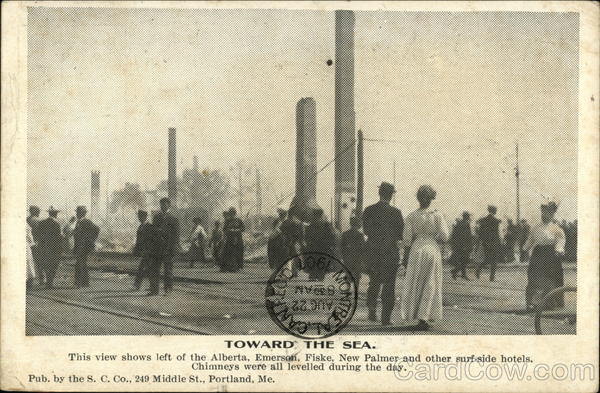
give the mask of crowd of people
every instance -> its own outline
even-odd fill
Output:
[[[563,285],[562,260],[567,250],[576,248],[576,225],[555,223],[554,218],[558,206],[552,202],[541,206],[541,223],[531,228],[524,219],[517,226],[509,220],[504,231],[495,206],[488,206],[488,215],[471,224],[471,214],[464,212],[451,228],[441,211],[431,207],[437,192],[429,185],[420,186],[416,194],[420,207],[404,218],[400,210],[389,203],[396,191],[392,184],[383,181],[379,187],[379,202],[365,208],[361,215],[350,217],[350,228],[339,236],[321,208],[303,209],[293,204],[288,210],[278,208],[278,215],[273,224],[273,235],[268,239],[267,256],[269,266],[274,269],[288,262],[293,275],[297,277],[300,267],[289,261],[295,256],[307,252],[325,253],[341,259],[358,284],[362,275],[369,276],[366,301],[369,319],[389,326],[396,299],[396,280],[398,269],[403,266],[405,271],[400,303],[400,314],[403,319],[418,321],[413,330],[428,330],[430,322],[442,318],[443,246],[449,243],[452,250],[449,260],[452,278],[461,277],[468,281],[467,267],[473,260],[474,249],[481,248],[483,256],[476,265],[475,275],[478,279],[484,267],[489,266],[490,281],[494,281],[497,263],[518,259],[529,262],[525,300],[528,309],[534,308],[549,290]],[[87,209],[81,205],[63,229],[57,218],[59,211],[52,207],[48,208],[48,218],[40,220],[40,208],[31,205],[27,223],[27,286],[31,287],[35,279],[47,288],[52,288],[61,255],[65,248],[65,239],[73,241],[73,254],[75,258],[74,284],[77,288],[90,286],[86,258],[93,251],[100,228],[86,217]],[[148,296],[159,295],[162,276],[165,296],[173,290],[173,262],[181,254],[179,221],[173,212],[169,198],[161,198],[159,211],[153,213],[151,223],[145,210],[137,211],[139,223],[133,253],[140,258],[134,281],[134,290],[140,290],[144,277],[149,279]],[[199,218],[194,219],[186,259],[192,268],[196,262],[206,263],[206,245],[210,249],[214,262],[222,272],[236,272],[244,267],[244,224],[233,207],[223,213],[223,222],[216,221],[209,238]],[[304,271],[310,280],[323,280],[325,273],[318,269]],[[377,317],[377,305],[381,297],[381,315]],[[562,306],[560,299],[553,306]]]
[[[159,295],[159,280],[163,269],[164,289],[166,296],[172,291],[173,271],[173,262],[181,252],[181,248],[179,236],[179,224],[176,217],[170,212],[171,204],[169,198],[162,198],[160,202],[161,210],[153,215],[152,223],[145,222],[149,213],[143,210],[138,211],[139,224],[133,254],[141,256],[134,283],[134,289],[139,290],[144,277],[149,277],[150,283],[149,296]],[[223,213],[223,225],[216,220],[209,240],[200,218],[193,218],[193,227],[189,238],[190,246],[186,253],[185,260],[189,261],[189,267],[193,268],[196,263],[206,263],[206,245],[211,249],[214,263],[219,267],[221,272],[236,272],[243,268],[243,262],[244,244],[242,234],[245,228],[243,221],[237,215],[236,209],[232,207]]]
[[[283,263],[289,263],[294,276],[299,268],[287,261],[293,256],[306,252],[320,252],[341,258],[358,284],[363,274],[370,276],[367,297],[368,318],[372,321],[380,320],[383,325],[390,325],[392,312],[395,304],[396,278],[400,263],[402,245],[406,246],[405,257],[406,274],[401,299],[401,314],[404,319],[420,320],[414,330],[424,330],[428,328],[428,321],[441,318],[442,309],[441,294],[442,272],[442,257],[439,243],[449,239],[449,227],[441,213],[429,206],[437,194],[431,186],[420,187],[417,195],[421,208],[410,214],[404,219],[400,210],[390,204],[395,190],[392,184],[383,181],[379,188],[379,202],[366,208],[360,217],[355,216],[350,219],[350,229],[341,234],[339,245],[333,225],[326,220],[320,208],[312,209],[308,223],[302,221],[303,212],[294,205],[287,211],[279,210],[279,216],[274,225],[276,234],[269,240],[268,253],[269,265],[275,269]],[[323,272],[307,271],[309,280],[322,280]],[[377,304],[380,297],[382,306],[381,317],[377,318]]]
[[[509,218],[504,229],[501,220],[495,217],[497,209],[493,206],[488,206],[489,215],[477,221],[473,227],[469,212],[463,212],[462,219],[457,219],[453,227],[450,242],[452,254],[448,262],[455,266],[451,271],[452,276],[455,280],[460,272],[462,279],[469,280],[466,270],[467,265],[477,259],[475,255],[479,249],[483,254],[482,262],[476,263],[476,277],[479,278],[481,270],[486,265],[490,265],[490,280],[494,281],[496,266],[500,263],[507,263],[518,262],[527,263],[530,257],[526,247],[526,242],[531,234],[531,228],[525,219],[521,220],[518,226]],[[577,221],[567,223],[564,219],[561,223],[555,222],[564,232],[565,240],[564,253],[561,258],[568,261],[576,261],[577,255]]]
[[[94,249],[99,232],[99,227],[86,217],[87,211],[86,206],[78,206],[73,217],[69,221],[68,225],[62,228],[58,218],[59,211],[52,206],[47,210],[48,216],[44,221],[40,219],[40,208],[36,206],[30,206],[26,229],[27,251],[27,288],[32,287],[36,278],[39,284],[48,288],[53,288],[54,280],[61,256],[66,247],[65,241],[73,240],[73,246],[72,251],[75,258],[75,267],[73,280],[76,288],[89,287],[89,275],[87,267],[87,257]]]
[[[498,263],[529,260],[528,277],[525,300],[528,309],[534,308],[549,290],[563,285],[562,260],[565,256],[565,246],[569,237],[564,227],[553,220],[558,206],[552,202],[541,206],[542,222],[531,229],[524,219],[517,226],[509,220],[505,229],[497,216],[497,207],[489,205],[487,215],[472,223],[470,213],[464,212],[451,229],[443,214],[431,206],[437,192],[427,184],[419,188],[417,197],[420,207],[404,219],[399,209],[389,204],[396,189],[391,184],[384,182],[379,187],[380,202],[366,208],[360,217],[350,217],[350,230],[344,231],[338,241],[333,226],[324,218],[322,209],[313,209],[309,221],[303,220],[303,212],[294,206],[287,211],[279,209],[274,225],[274,234],[268,243],[268,260],[271,268],[277,268],[293,256],[306,252],[321,252],[340,257],[358,283],[363,275],[368,276],[367,300],[368,318],[389,325],[396,300],[395,294],[397,270],[404,265],[405,271],[400,304],[400,313],[403,319],[419,321],[412,330],[428,330],[430,322],[442,317],[442,277],[443,249],[446,244],[450,244],[452,251],[448,262],[453,266],[450,271],[453,279],[460,277],[469,280],[466,267],[474,261],[473,253],[478,248],[483,256],[475,264],[475,275],[478,280],[483,269],[489,266],[489,280],[494,282]],[[576,223],[571,232],[571,247],[576,249]],[[381,317],[377,317],[377,301],[381,296]],[[289,266],[296,276],[297,266]],[[318,279],[310,271],[308,279]]]

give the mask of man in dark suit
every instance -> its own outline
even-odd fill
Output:
[[[136,242],[133,249],[133,255],[141,257],[136,273],[134,284],[134,288],[136,291],[140,289],[144,276],[150,277],[152,266],[150,255],[150,251],[152,246],[151,229],[152,224],[147,221],[148,212],[140,209],[137,214],[140,224],[137,230],[136,237]]]
[[[46,288],[53,288],[53,282],[59,262],[62,250],[62,239],[61,225],[57,218],[58,211],[51,206],[48,211],[49,217],[41,221],[40,221],[38,229],[39,237],[39,241],[38,245],[39,249],[39,254],[42,259],[42,265],[46,280]]]
[[[468,280],[466,269],[467,265],[470,260],[470,254],[472,250],[472,236],[470,224],[470,214],[467,212],[463,212],[462,220],[458,221],[452,233],[451,240],[452,253],[451,262],[455,267],[451,271],[453,279],[456,279],[458,273],[460,272],[463,279]]]
[[[502,256],[502,251],[499,227],[501,221],[495,217],[497,210],[495,206],[490,205],[488,208],[488,215],[478,220],[479,226],[479,236],[484,252],[484,257],[482,262],[478,266],[476,270],[476,277],[479,278],[483,266],[490,265],[490,281],[494,281],[495,275],[496,265],[498,261]]]
[[[76,288],[89,287],[89,276],[87,264],[87,258],[90,253],[94,251],[96,239],[98,238],[99,232],[99,227],[86,217],[87,211],[86,206],[78,206],[76,209],[77,222],[73,231],[74,243],[73,253],[76,259],[74,280]]]
[[[366,246],[367,253],[366,272],[370,278],[369,287],[367,293],[367,306],[369,310],[369,320],[376,321],[376,312],[377,300],[381,289],[382,308],[381,321],[383,325],[389,325],[395,301],[395,290],[396,274],[399,262],[399,250],[398,243],[402,238],[404,223],[400,210],[389,204],[395,191],[394,185],[383,181],[379,187],[380,202],[365,208],[363,215],[363,224],[364,232],[367,237]]]
[[[159,223],[158,229],[164,242],[161,254],[156,260],[153,267],[150,283],[150,296],[159,295],[159,286],[161,267],[164,269],[164,286],[165,296],[169,295],[172,291],[173,283],[173,265],[174,259],[178,254],[180,249],[179,238],[179,224],[178,219],[171,213],[171,201],[167,198],[161,198],[160,203],[161,212],[157,214]]]

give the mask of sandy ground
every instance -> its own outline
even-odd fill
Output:
[[[71,260],[62,261],[55,284],[58,288],[50,290],[34,287],[27,297],[27,335],[80,334],[98,335],[109,334],[135,335],[206,334],[281,334],[282,332],[269,317],[265,307],[264,295],[266,283],[271,272],[264,264],[247,264],[240,273],[222,273],[214,266],[210,264],[189,268],[186,263],[177,263],[174,271],[176,279],[175,291],[168,296],[146,296],[144,291],[132,291],[133,280],[132,273],[138,261],[134,258],[95,256],[90,258],[91,287],[79,289],[73,287],[73,269]],[[526,266],[498,268],[495,282],[488,282],[489,273],[485,270],[479,280],[453,280],[449,272],[450,266],[444,266],[444,318],[432,325],[432,329],[424,334],[535,334],[533,316],[523,314],[526,279]],[[415,321],[402,321],[398,315],[399,307],[395,308],[392,317],[392,326],[383,327],[368,320],[365,299],[368,277],[363,275],[359,285],[359,302],[353,318],[340,334],[423,334],[405,330]],[[566,326],[563,321],[551,321],[546,325],[554,333],[574,333],[574,327]],[[576,274],[573,264],[565,264],[565,284],[575,286]],[[399,301],[403,280],[401,270],[397,279],[396,297]],[[575,296],[567,296],[567,307],[575,310]],[[189,327],[191,330],[181,330],[176,327]],[[114,309],[118,315],[106,313]],[[469,277],[475,277],[471,269]],[[146,280],[142,288],[148,287]],[[68,303],[55,301],[62,299]]]

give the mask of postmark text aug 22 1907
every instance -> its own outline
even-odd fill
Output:
[[[342,262],[330,255],[316,252],[308,252],[293,257],[289,259],[273,272],[267,284],[265,296],[266,307],[272,320],[284,331],[297,337],[307,339],[319,339],[328,337],[337,333],[349,323],[356,309],[358,292],[356,282],[350,271],[346,268]]]

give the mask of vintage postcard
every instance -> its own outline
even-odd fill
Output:
[[[597,2],[193,2],[177,1],[61,2],[7,1],[2,3],[2,187],[1,388],[20,391],[598,391],[599,209],[598,77],[599,9]]]

